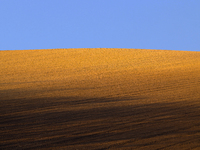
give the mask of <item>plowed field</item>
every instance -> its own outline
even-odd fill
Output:
[[[0,149],[65,149],[69,150],[78,149],[97,149],[101,150],[108,149],[126,149],[149,150],[160,149],[164,150],[179,149],[200,149],[200,52],[134,49],[108,49],[100,48],[98,49],[61,49],[37,50],[0,51]]]

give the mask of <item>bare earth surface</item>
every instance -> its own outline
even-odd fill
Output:
[[[165,150],[178,149],[182,150],[187,149],[200,149],[200,52],[173,51],[130,49],[62,49],[40,50],[10,51],[0,51],[0,149],[65,149],[70,150],[81,149],[95,149],[99,150],[110,149],[124,149],[151,150],[160,149]]]

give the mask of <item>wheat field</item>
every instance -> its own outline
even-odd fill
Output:
[[[200,149],[200,52],[160,50],[134,49],[114,49],[102,48],[88,49],[84,49],[62,49],[30,50],[0,51],[0,149],[65,149],[70,150],[81,149],[96,149],[100,150],[109,149],[126,149],[149,150],[160,149],[164,150],[179,149]]]

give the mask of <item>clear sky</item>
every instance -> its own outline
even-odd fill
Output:
[[[0,50],[12,50],[35,49],[69,48],[127,48],[150,49],[184,50],[191,51],[200,51],[200,0],[0,0]]]

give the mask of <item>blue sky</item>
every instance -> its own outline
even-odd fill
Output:
[[[12,50],[35,49],[68,48],[128,48],[151,49],[183,50],[192,51],[200,51],[200,0],[0,0],[0,50]]]

